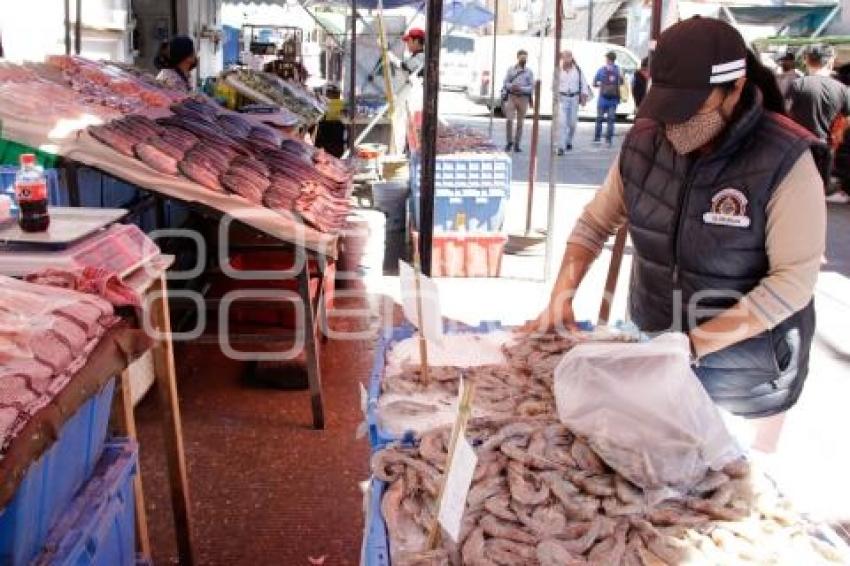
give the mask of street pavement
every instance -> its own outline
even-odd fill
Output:
[[[801,400],[787,415],[776,453],[762,458],[772,475],[802,510],[824,520],[850,522],[850,450],[846,434],[850,429],[850,341],[847,337],[850,332],[850,205],[828,205],[828,243],[821,274],[816,290],[818,327],[811,357],[811,370]],[[517,324],[535,316],[547,300],[551,285],[543,281],[544,263],[542,255],[521,256],[509,255],[504,258],[501,279],[439,279],[444,316],[471,323],[496,317],[508,324]],[[556,157],[552,236],[551,272],[556,273],[566,238],[585,204],[591,199],[617,154],[618,147],[630,124],[618,124],[613,148],[592,144],[593,126],[592,122],[580,122],[574,150],[563,157]],[[525,230],[529,171],[529,145],[527,141],[522,144],[524,152],[513,156],[513,185],[507,209],[506,228],[510,234],[522,234]],[[538,172],[533,192],[532,229],[544,229],[547,225],[548,200],[550,121],[541,121]],[[574,302],[578,318],[596,320],[610,257],[610,242],[587,276]],[[441,116],[451,123],[464,124],[486,132],[489,128],[489,118],[484,108],[471,105],[458,93],[444,93],[440,101]],[[627,245],[611,319],[626,319],[625,299],[631,256]],[[504,139],[504,120],[496,118],[493,125],[494,139],[501,144]],[[531,123],[526,121],[526,141],[530,139]]]

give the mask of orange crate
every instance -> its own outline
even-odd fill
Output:
[[[502,258],[507,240],[507,235],[496,233],[480,233],[445,232],[432,235],[432,277],[499,277]],[[418,246],[418,232],[412,231],[412,241],[414,246]]]

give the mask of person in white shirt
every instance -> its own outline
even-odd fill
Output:
[[[560,132],[560,142],[557,153],[560,157],[567,151],[572,149],[572,144],[578,121],[578,108],[586,104],[590,96],[591,92],[583,72],[574,59],[571,51],[566,50],[561,53],[561,67],[559,75],[559,91],[560,111],[564,122]]]

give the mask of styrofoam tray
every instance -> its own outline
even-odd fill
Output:
[[[22,230],[17,222],[5,224],[0,229],[0,245],[31,249],[48,248],[64,248],[85,237],[119,220],[127,214],[126,209],[83,208],[79,207],[49,207],[50,225],[46,231],[40,232],[26,232]]]

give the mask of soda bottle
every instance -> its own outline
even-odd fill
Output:
[[[20,159],[20,169],[16,176],[15,183],[15,192],[19,210],[18,221],[21,229],[27,232],[47,231],[50,221],[48,210],[47,182],[42,168],[36,164],[34,154],[21,154]]]

